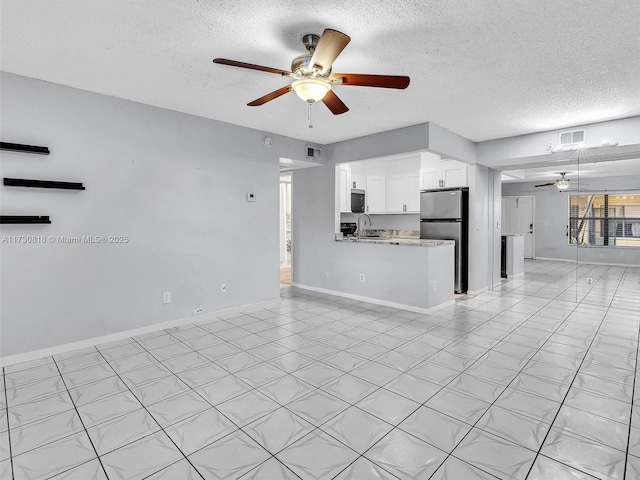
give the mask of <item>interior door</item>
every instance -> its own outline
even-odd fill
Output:
[[[513,233],[524,234],[524,257],[530,259],[534,259],[534,234],[534,196],[502,196],[502,222],[501,231],[504,233]]]

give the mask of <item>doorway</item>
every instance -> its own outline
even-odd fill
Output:
[[[280,273],[280,284],[291,285],[292,281],[292,222],[291,195],[292,177],[291,173],[280,174],[279,207],[279,227]]]
[[[502,233],[524,234],[524,257],[527,259],[535,259],[535,233],[534,229],[535,217],[535,196],[502,196]]]

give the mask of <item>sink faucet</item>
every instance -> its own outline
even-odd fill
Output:
[[[371,216],[367,213],[363,213],[358,216],[357,221],[357,239],[360,239],[362,230],[360,226],[360,220],[362,217],[366,217],[365,218],[364,224],[366,225],[366,221],[368,217],[369,224],[370,228],[372,225],[372,221]]]

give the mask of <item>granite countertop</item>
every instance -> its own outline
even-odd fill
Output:
[[[386,237],[388,238],[365,238],[357,239],[354,237],[349,238],[337,239],[335,240],[339,242],[360,243],[382,244],[393,245],[414,246],[425,247],[433,247],[456,244],[453,240],[437,240],[414,238]]]
[[[420,239],[420,230],[400,230],[378,229],[368,229],[363,231],[363,235],[359,240],[354,236],[342,238],[336,238],[336,241],[355,243],[367,243],[411,246],[432,247],[452,244],[456,243],[452,240],[442,240]]]

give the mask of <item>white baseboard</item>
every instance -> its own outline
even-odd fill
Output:
[[[467,294],[472,295],[477,295],[485,292],[488,291],[488,285],[477,290],[468,290]]]
[[[388,307],[396,308],[422,314],[429,314],[455,304],[455,300],[453,299],[433,307],[427,308],[393,302],[374,298],[351,294],[343,292],[303,284],[293,283],[292,286],[299,288],[321,293],[324,293],[351,299]]]
[[[535,257],[537,258],[533,259],[534,261],[536,260],[555,261],[571,263],[575,263],[575,259],[571,260],[572,259],[553,258],[549,257]]]
[[[265,308],[279,304],[282,300],[279,298],[271,300],[268,300],[203,314],[159,323],[134,329],[122,331],[110,334],[46,348],[13,355],[4,357],[0,357],[0,367],[4,367],[15,364],[30,361],[49,356],[57,355],[75,350],[124,339],[169,328],[184,325],[191,323],[198,323],[214,319],[218,316],[227,314],[252,308]]]
[[[640,264],[627,264],[607,262],[583,261],[578,261],[578,265],[598,265],[607,266],[630,267],[640,267]],[[556,258],[540,257],[536,257],[536,261],[537,260],[558,261],[570,263],[576,263],[576,259],[566,259]]]

